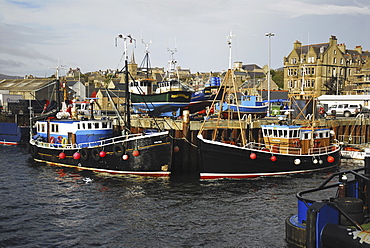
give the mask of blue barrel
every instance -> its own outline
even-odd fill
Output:
[[[216,81],[216,86],[220,86],[221,81],[220,77],[216,77],[217,83]]]

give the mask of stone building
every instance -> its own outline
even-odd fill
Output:
[[[325,94],[353,94],[357,92],[353,90],[358,86],[354,83],[358,81],[357,73],[364,72],[362,69],[367,63],[367,59],[370,55],[369,51],[362,51],[362,47],[358,46],[353,50],[348,50],[345,44],[338,44],[336,36],[331,36],[328,43],[315,44],[311,44],[303,46],[301,42],[295,41],[293,49],[287,57],[284,57],[284,89],[289,91],[292,94],[300,94],[303,100],[305,95],[314,94],[318,96]]]

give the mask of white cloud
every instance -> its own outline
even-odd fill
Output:
[[[271,4],[271,9],[279,12],[291,18],[294,18],[309,15],[370,15],[370,4],[366,5],[361,5],[357,3],[354,5],[340,5],[341,1],[334,1],[338,4],[326,4],[327,1],[322,1],[316,4],[311,1],[305,1],[286,0],[282,1],[277,1]],[[348,1],[344,1],[344,2],[348,3]]]
[[[311,39],[315,38],[320,42],[327,42],[330,35],[342,33],[341,42],[362,44],[365,49],[370,49],[369,39],[364,40],[363,33],[360,29],[354,29],[349,26],[349,20],[355,19],[363,23],[369,23],[369,4],[364,0],[359,1],[305,0],[298,1],[286,0],[226,0],[125,0],[121,1],[111,0],[64,0],[32,1],[20,0],[12,1],[0,0],[0,52],[3,62],[9,61],[7,69],[12,70],[18,75],[26,74],[20,68],[30,74],[30,71],[49,71],[48,67],[55,67],[58,59],[69,67],[80,67],[84,71],[122,68],[122,64],[118,65],[122,51],[122,43],[118,47],[114,47],[114,38],[119,34],[132,34],[137,40],[135,54],[136,62],[140,63],[143,56],[144,47],[141,43],[141,35],[146,41],[153,40],[150,50],[152,66],[166,67],[169,56],[167,47],[174,48],[175,39],[178,51],[175,56],[180,66],[196,71],[219,71],[228,68],[228,49],[226,43],[226,37],[231,29],[236,36],[233,51],[233,59],[248,63],[256,63],[262,66],[267,63],[267,38],[263,35],[267,32],[277,33],[272,42],[273,53],[272,64],[274,68],[282,66],[282,58],[290,52],[294,41],[310,32]],[[331,27],[320,25],[323,21],[337,24]],[[4,67],[0,66],[0,73]]]

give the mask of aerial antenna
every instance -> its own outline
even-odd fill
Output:
[[[143,38],[141,40],[145,47],[145,55],[143,60],[140,66],[141,69],[145,68],[146,72],[147,79],[148,77],[149,79],[150,70],[151,68],[149,56],[150,51],[149,50],[149,45],[153,44],[152,43],[151,39],[150,41],[146,43]]]
[[[232,31],[230,31],[230,33],[227,37],[226,35],[227,41],[227,43],[229,47],[229,69],[232,69],[232,39],[235,35],[232,34]]]
[[[174,55],[176,51],[177,53],[176,42],[176,38],[175,40],[175,48],[173,49],[169,49],[171,48],[167,47],[167,51],[170,52],[171,56],[171,60],[169,61],[168,62],[167,74],[167,78],[170,78],[171,74],[175,71],[176,71],[177,77],[179,81],[179,75],[176,66],[177,62],[174,58]]]

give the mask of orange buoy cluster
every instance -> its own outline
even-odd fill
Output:
[[[61,159],[64,159],[66,156],[67,155],[63,152],[62,151],[59,155],[60,160]]]
[[[329,156],[328,155],[327,160],[329,163],[333,163],[335,160],[333,156]]]
[[[99,154],[99,156],[103,158],[104,157],[106,156],[106,152],[105,151],[101,151]]]
[[[133,156],[137,157],[138,155],[139,157],[140,153],[138,150],[134,150],[132,154],[133,154]]]
[[[75,152],[73,155],[73,157],[75,160],[79,160],[81,158],[81,154],[79,152]]]

